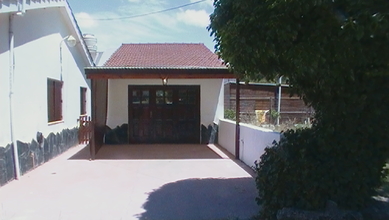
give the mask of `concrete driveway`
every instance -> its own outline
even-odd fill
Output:
[[[120,146],[104,146],[97,155],[97,160],[89,161],[87,148],[83,146],[74,147],[58,157],[30,172],[22,176],[20,180],[11,182],[0,188],[0,220],[36,220],[65,220],[99,220],[142,219],[146,220],[161,219],[167,220],[234,219],[249,219],[258,213],[259,208],[255,202],[255,198],[257,194],[251,170],[240,162],[234,160],[222,149],[214,145],[124,145]]]

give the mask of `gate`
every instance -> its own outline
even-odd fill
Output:
[[[90,116],[80,116],[79,119],[79,127],[78,136],[79,144],[88,144],[92,136],[92,132],[93,126]]]

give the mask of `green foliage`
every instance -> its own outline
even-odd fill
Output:
[[[275,220],[277,211],[285,207],[291,207],[308,210],[321,210],[325,208],[326,202],[330,200],[335,202],[343,208],[357,209],[363,207],[375,193],[374,188],[381,184],[380,179],[380,175],[375,172],[383,169],[372,168],[374,161],[368,156],[363,157],[361,156],[356,157],[355,153],[344,151],[353,150],[350,148],[335,152],[334,148],[339,147],[334,145],[332,149],[329,148],[319,130],[316,127],[307,129],[289,130],[283,133],[283,138],[277,143],[273,143],[273,146],[266,148],[255,168],[257,173],[256,180],[258,191],[257,203],[262,206],[261,217],[264,219]],[[370,154],[368,150],[364,150],[364,154]]]
[[[386,197],[389,197],[389,163],[388,163],[385,168],[383,172],[382,180],[382,184],[378,189],[378,195]]]
[[[268,159],[262,167],[272,167],[267,174],[261,176],[264,185],[268,181],[273,183],[270,193],[275,196],[261,195],[265,213],[274,213],[275,209],[285,206],[298,207],[309,209],[320,209],[327,198],[346,208],[357,208],[363,206],[381,184],[384,165],[389,156],[389,97],[389,1],[385,0],[304,0],[296,1],[274,0],[215,0],[215,10],[211,17],[210,32],[215,38],[217,52],[236,74],[250,79],[261,78],[273,79],[281,75],[287,77],[294,92],[302,97],[306,103],[315,109],[315,120],[311,129],[292,133],[285,133],[285,140],[267,151],[263,159]],[[290,186],[289,190],[284,189]]]
[[[306,156],[314,156],[316,149],[313,145],[311,136],[312,130],[304,129],[306,130],[290,130],[284,133],[282,138],[279,143],[273,143],[273,146],[265,149],[265,153],[261,157],[260,163],[257,163],[255,168],[257,173],[256,184],[259,192],[257,200],[258,204],[262,206],[261,218],[271,220],[276,219],[276,212],[283,207],[310,208],[322,208],[325,203],[325,198],[323,203],[322,195],[318,195],[318,191],[320,190],[320,186],[311,179],[312,171],[320,169],[320,161],[309,161],[312,159]]]
[[[236,112],[234,110],[230,109],[225,109],[224,114],[224,118],[227,119],[232,120],[236,120]]]
[[[270,110],[270,112],[269,113],[272,119],[277,119],[280,115],[280,113],[278,111],[274,110]]]
[[[280,74],[290,78],[293,83],[302,76],[306,79],[307,86],[317,84],[321,77],[338,75],[340,71],[346,71],[348,76],[352,74],[351,69],[358,69],[364,72],[369,69],[376,69],[376,74],[380,74],[378,66],[387,67],[389,44],[387,44],[389,27],[388,22],[389,2],[385,0],[370,1],[366,0],[346,0],[342,1],[324,0],[315,1],[309,0],[294,1],[274,0],[257,1],[253,0],[215,0],[215,11],[211,16],[211,23],[208,27],[215,39],[216,44],[215,48],[217,52],[230,67],[237,73],[251,79],[265,76],[270,79],[274,79]]]

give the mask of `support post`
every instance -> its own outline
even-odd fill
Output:
[[[281,113],[280,111],[281,109],[281,100],[282,96],[281,92],[282,84],[282,77],[284,76],[280,76],[279,78],[278,93],[278,101],[277,110],[278,114],[277,119],[277,126],[279,126]]]
[[[236,159],[240,159],[240,124],[239,126],[240,120],[240,82],[239,78],[236,78],[236,117],[235,142],[235,157]]]

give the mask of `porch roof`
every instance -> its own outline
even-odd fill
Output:
[[[138,79],[157,78],[235,78],[222,61],[203,44],[181,43],[156,43],[152,44],[123,44],[108,60],[102,67],[85,68],[85,72],[88,78],[93,79],[103,79],[126,78]]]
[[[89,67],[84,69],[88,79],[121,79],[119,78],[128,79],[153,79],[158,78],[165,79],[163,78],[176,79],[212,78],[234,78],[234,75],[225,67],[214,68],[204,67],[201,68],[197,67],[184,67],[180,68],[176,67],[175,68],[161,67],[160,68],[156,67],[94,67]]]

